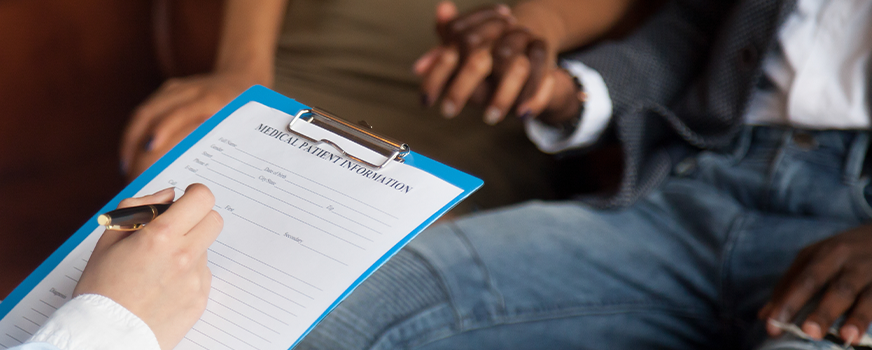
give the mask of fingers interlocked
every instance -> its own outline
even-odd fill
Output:
[[[422,84],[422,102],[429,107],[442,95],[441,113],[447,118],[455,117],[469,101],[487,105],[484,121],[490,124],[499,123],[514,106],[518,115],[540,112],[548,101],[531,105],[529,101],[539,94],[551,66],[546,43],[518,25],[509,8],[504,5],[497,5],[484,7],[461,16],[456,16],[456,10],[451,3],[442,3],[437,10],[437,29],[442,45],[424,55],[415,65],[416,72],[424,76]],[[443,17],[438,19],[440,13],[455,14]]]

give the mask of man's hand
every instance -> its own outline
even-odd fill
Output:
[[[236,74],[224,73],[168,80],[146,101],[137,108],[124,133],[120,151],[123,168],[131,180],[144,171],[203,122],[257,81],[245,74]]]
[[[106,231],[98,242],[75,290],[73,295],[98,294],[109,298],[126,308],[145,322],[155,334],[162,349],[173,349],[201,316],[206,306],[212,275],[208,268],[206,251],[222,230],[223,220],[212,208],[215,200],[209,189],[202,185],[195,184],[188,187],[185,194],[162,215],[141,230],[133,232]],[[125,207],[157,203],[167,203],[173,200],[173,189],[167,189],[150,196],[124,200],[118,207]]]
[[[804,322],[801,327],[804,332],[817,339],[821,339],[836,320],[843,315],[848,316],[840,331],[840,335],[843,339],[857,342],[872,321],[872,224],[856,228],[812,245],[800,252],[792,265],[775,289],[773,299],[758,313],[761,319],[773,319],[783,322],[791,322],[798,311],[816,295],[823,292],[820,303]],[[770,325],[767,330],[771,336],[780,335],[781,331]]]
[[[545,122],[559,123],[573,117],[581,107],[573,81],[565,72],[556,68],[556,50],[527,27],[519,23],[509,8],[504,5],[490,6],[459,16],[455,4],[445,1],[436,6],[437,31],[442,41],[441,45],[429,51],[416,62],[413,68],[416,73],[423,76],[422,89],[422,100],[425,105],[433,105],[438,97],[443,96],[441,111],[446,118],[453,118],[470,101],[476,104],[487,105],[484,121],[489,124],[497,124],[514,108],[517,116],[528,117],[541,115]]]

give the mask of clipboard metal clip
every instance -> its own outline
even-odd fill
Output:
[[[323,143],[331,146],[338,150],[342,155],[377,170],[384,168],[392,161],[403,162],[410,149],[408,145],[376,134],[367,128],[350,123],[320,108],[314,107],[310,109],[302,109],[295,115],[288,125],[288,130],[312,143],[319,144]],[[386,157],[385,161],[380,164],[375,164],[348,153],[335,142],[325,139],[316,140],[295,130],[293,125],[301,121],[315,125],[354,142]]]

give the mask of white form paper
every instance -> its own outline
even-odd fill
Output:
[[[224,230],[208,251],[209,267],[214,275],[206,312],[176,349],[289,349],[357,279],[402,239],[461,193],[461,189],[417,168],[396,161],[378,172],[362,167],[328,146],[315,147],[287,131],[286,127],[292,116],[255,102],[250,102],[236,111],[177,159],[136,194],[140,196],[175,186],[178,198],[190,183],[204,183],[216,196],[216,209],[225,220]],[[11,347],[19,344],[37,330],[58,307],[68,300],[103,229],[98,228],[12,309],[0,323],[0,348]],[[378,159],[374,153],[308,123],[301,123],[294,128],[316,139],[329,138],[352,154],[370,153],[368,159]]]

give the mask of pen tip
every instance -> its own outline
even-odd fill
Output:
[[[97,220],[100,225],[107,226],[111,223],[111,217],[110,217],[107,215],[103,214],[98,216]]]

